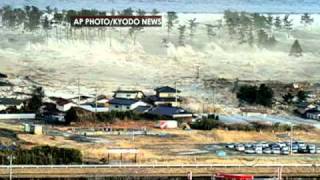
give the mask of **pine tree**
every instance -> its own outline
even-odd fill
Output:
[[[185,25],[181,25],[178,27],[179,33],[179,45],[184,46],[185,44],[185,36],[186,26]]]
[[[177,22],[178,21],[178,17],[176,13],[177,12],[167,12],[167,32],[168,34],[167,35],[169,40],[170,33],[172,30],[172,29]]]
[[[284,19],[283,20],[285,30],[286,29],[288,37],[290,36],[290,33],[292,29],[293,23],[292,24],[292,19],[289,19],[289,15],[285,15]]]
[[[192,19],[188,21],[189,23],[190,36],[190,40],[192,41],[194,36],[194,34],[199,23],[197,21],[196,23],[196,18],[195,18],[193,19]]]
[[[292,46],[290,51],[289,56],[294,56],[298,57],[302,56],[302,53],[303,51],[298,40],[295,40]]]
[[[301,23],[305,25],[303,26],[311,25],[313,23],[314,19],[312,18],[311,17],[308,13],[303,13],[305,14],[301,16]]]
[[[282,28],[282,24],[281,20],[279,16],[278,15],[275,19],[274,25],[278,30]]]

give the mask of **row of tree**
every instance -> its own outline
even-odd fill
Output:
[[[238,92],[237,93],[237,98],[241,101],[245,102],[249,104],[256,104],[271,107],[272,105],[273,97],[274,93],[272,89],[264,84],[261,84],[259,87],[254,85],[247,85],[241,86]]]
[[[15,151],[11,152],[12,151],[0,151],[0,164],[4,165],[8,165],[10,163],[8,158],[11,154],[14,158],[13,159],[13,164],[32,164],[41,165],[62,164],[81,164],[82,162],[82,155],[80,151],[75,149],[66,148],[62,148],[47,146],[36,146],[29,150],[27,149],[19,149]]]

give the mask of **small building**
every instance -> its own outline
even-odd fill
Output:
[[[14,107],[18,109],[21,109],[23,106],[23,102],[22,100],[18,100],[13,98],[0,98],[0,111],[5,110],[10,107]]]
[[[109,110],[112,111],[125,111],[132,110],[138,107],[139,106],[145,106],[149,105],[141,100],[132,99],[120,98],[114,98],[109,101],[110,107],[109,105]]]
[[[72,101],[61,98],[60,99],[56,101],[56,106],[57,110],[64,112],[68,111],[70,109],[75,106],[76,106],[78,105],[72,102]]]
[[[88,104],[83,104],[78,107],[81,108],[91,112],[108,112],[109,110],[109,108],[97,103],[97,105],[96,105],[93,103],[86,103]]]
[[[38,135],[42,135],[43,133],[43,129],[42,125],[38,125],[30,124],[26,123],[25,125],[24,123],[24,132],[33,134]]]
[[[305,117],[309,119],[320,120],[320,111],[319,111],[316,109],[312,109],[305,112]]]
[[[68,99],[69,101],[74,103],[77,104],[82,104],[94,101],[95,99],[95,97],[94,96],[80,95],[81,96],[76,96]]]
[[[147,113],[147,114],[161,116],[161,117],[165,117],[173,119],[190,120],[191,122],[193,114],[192,113],[187,111],[182,108],[178,107],[162,106],[156,106],[158,107],[151,108]]]
[[[156,95],[152,96],[149,97],[150,102],[156,106],[161,105],[172,106],[176,107],[180,106],[181,102],[181,99],[180,95],[181,91],[171,87],[167,86],[163,86],[155,89],[156,93]]]
[[[129,99],[143,99],[145,96],[143,92],[138,90],[116,90],[118,91],[114,91],[113,99],[114,98]]]

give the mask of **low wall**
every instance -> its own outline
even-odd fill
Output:
[[[23,113],[19,114],[0,114],[0,120],[3,120],[16,119],[14,120],[19,119],[35,119],[35,114],[33,113]]]

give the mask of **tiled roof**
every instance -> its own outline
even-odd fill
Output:
[[[130,105],[135,103],[139,101],[139,100],[132,99],[118,98],[113,98],[115,99],[111,99],[109,102],[109,104],[122,105]]]
[[[154,90],[157,92],[168,92],[173,93],[178,92],[178,93],[182,92],[179,90],[175,90],[177,89],[167,86],[162,86],[164,87],[159,87]]]

